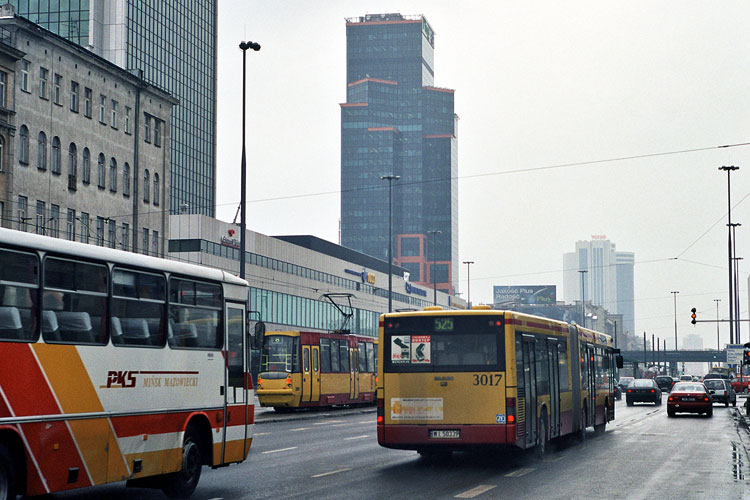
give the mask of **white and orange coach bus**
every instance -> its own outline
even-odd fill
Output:
[[[188,497],[197,486],[203,465],[217,467],[246,460],[251,445],[254,411],[247,357],[247,282],[223,271],[106,248],[0,228],[0,500],[14,499],[16,494],[35,495],[126,480],[128,486],[160,488],[171,497]]]

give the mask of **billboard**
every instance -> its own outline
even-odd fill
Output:
[[[493,301],[495,304],[504,303],[527,304],[545,304],[554,305],[556,302],[556,285],[532,285],[528,286],[493,286]]]

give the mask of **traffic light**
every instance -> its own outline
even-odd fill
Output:
[[[745,350],[744,348],[743,355],[743,365],[750,365],[750,342],[745,344],[744,343]]]
[[[694,325],[695,325],[697,321],[696,316],[696,308],[692,308],[691,311],[691,315],[692,321],[690,322]]]

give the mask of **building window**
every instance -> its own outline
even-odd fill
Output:
[[[127,251],[128,249],[129,251],[129,224],[127,223],[123,223],[122,226],[121,235],[121,239],[122,249]]]
[[[151,118],[149,115],[145,114],[144,136],[144,138],[145,142],[150,143],[151,141]]]
[[[21,90],[25,92],[30,92],[29,87],[29,79],[30,61],[23,60],[21,64]]]
[[[46,134],[42,131],[40,131],[38,137],[38,170],[47,170],[47,141]]]
[[[20,163],[27,164],[29,163],[29,131],[26,125],[22,125],[20,129],[19,136],[19,159]]]
[[[0,172],[4,171],[4,150],[5,142],[4,138],[0,135]],[[0,211],[0,219],[2,219],[2,214]]]
[[[71,81],[71,99],[70,108],[72,112],[79,113],[79,83]]]
[[[27,230],[27,220],[28,201],[27,197],[19,195],[18,198],[18,226],[19,230],[23,231]]]
[[[60,208],[59,205],[52,204],[51,207],[49,223],[50,227],[50,235],[58,239],[59,235]]]
[[[75,210],[69,208],[67,211],[67,218],[66,220],[67,224],[66,235],[66,239],[70,241],[75,241],[76,237],[75,222],[76,219]]]
[[[46,203],[41,200],[37,200],[36,211],[36,225],[35,229],[37,234],[45,234]]]
[[[152,249],[153,255],[158,256],[159,250],[159,236],[158,231],[154,230],[153,232],[152,230]]]
[[[84,148],[82,156],[82,181],[85,185],[90,183],[90,152],[88,148]]]
[[[117,164],[116,160],[113,156],[110,160],[110,192],[117,192]]]
[[[62,76],[58,74],[54,74],[53,86],[53,90],[54,104],[62,106],[62,97],[61,92]]]
[[[149,191],[150,187],[149,185],[150,181],[149,177],[149,173],[148,169],[144,169],[143,188],[143,201],[147,203],[148,203],[150,198]]]
[[[77,148],[75,143],[70,143],[69,148],[69,167],[68,172],[69,178],[75,182],[77,178]]]
[[[130,196],[130,165],[126,162],[123,167],[123,196]]]
[[[44,99],[48,99],[48,76],[49,72],[46,68],[40,67],[40,71],[39,75],[40,79],[40,97]]]
[[[155,119],[154,122],[154,145],[158,147],[162,146],[161,145],[161,121]]]
[[[127,106],[125,106],[124,111],[125,111],[124,122],[124,130],[126,134],[130,134],[131,132],[130,126],[131,108]]]
[[[97,216],[96,239],[96,245],[100,246],[104,246],[104,232],[105,220],[103,217]]]
[[[117,101],[113,100],[111,102],[112,109],[111,107],[111,127],[115,129],[119,128],[118,127],[118,110],[119,104]]]
[[[147,228],[143,228],[143,253],[146,255],[150,254],[149,253],[149,231]]]
[[[154,173],[153,178],[153,204],[156,206],[160,205],[159,204],[160,195],[159,184],[159,177],[158,173]]]
[[[113,219],[108,219],[108,244],[109,248],[116,248],[116,221]]]
[[[59,137],[55,136],[52,142],[51,168],[51,173],[59,175],[61,172],[61,145]]]
[[[84,93],[84,115],[88,118],[92,118],[92,89],[88,88],[85,88]]]
[[[100,123],[105,124],[106,124],[106,96],[100,94],[100,98],[99,119]]]
[[[90,235],[89,222],[89,214],[85,212],[81,212],[80,223],[81,221],[81,242],[88,244]]]
[[[6,93],[8,77],[7,73],[3,71],[0,71],[0,107],[7,108]]]
[[[100,152],[98,159],[98,186],[100,189],[104,189],[106,185],[105,182],[105,159],[104,155]]]

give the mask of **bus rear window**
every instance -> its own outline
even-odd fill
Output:
[[[462,317],[442,317],[424,317],[402,318],[385,324],[385,371],[392,372],[469,371],[504,371],[504,333],[502,317],[492,316]]]

